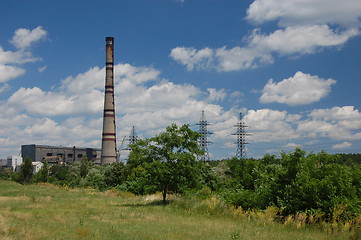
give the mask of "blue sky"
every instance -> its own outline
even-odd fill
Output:
[[[87,147],[100,147],[101,141],[103,94],[104,89],[105,37],[112,35],[115,39],[115,78],[118,146],[134,125],[140,137],[151,137],[163,130],[171,123],[189,123],[195,131],[203,109],[210,124],[209,130],[213,132],[209,140],[214,143],[208,148],[212,159],[219,159],[234,156],[236,151],[234,132],[238,116],[241,111],[252,135],[247,139],[247,156],[258,158],[267,153],[277,154],[282,150],[291,151],[298,146],[309,152],[325,150],[330,153],[359,153],[361,148],[360,76],[361,38],[361,2],[357,0],[254,0],[126,0],[120,1],[80,0],[76,1],[62,0],[1,0],[0,8],[0,157],[19,154],[21,144],[40,144]]]

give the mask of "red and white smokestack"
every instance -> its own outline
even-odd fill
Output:
[[[114,59],[114,37],[106,37],[106,66],[105,89],[104,107],[103,124],[102,143],[101,160],[101,164],[108,164],[113,163],[117,161],[116,142],[116,136],[115,115],[114,92],[114,81],[113,77]]]

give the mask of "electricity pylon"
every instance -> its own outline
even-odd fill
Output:
[[[211,142],[208,141],[208,135],[213,134],[212,132],[208,131],[207,126],[211,124],[209,123],[208,123],[205,117],[204,111],[201,112],[201,117],[199,123],[196,124],[199,125],[199,131],[198,131],[201,135],[201,136],[198,140],[199,147],[203,152],[203,154],[202,155],[198,155],[197,158],[198,161],[209,161],[210,159],[208,150],[208,146]]]
[[[236,158],[241,159],[246,157],[246,144],[248,144],[246,141],[246,136],[250,136],[251,134],[246,132],[245,128],[249,127],[247,126],[246,126],[243,120],[242,113],[240,113],[238,123],[235,125],[233,126],[237,128],[236,132],[231,135],[236,135],[237,138],[236,143],[237,147],[236,154]]]

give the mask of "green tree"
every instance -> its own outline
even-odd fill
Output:
[[[86,155],[85,154],[82,158],[80,168],[80,177],[85,178],[88,173],[89,169],[89,163],[88,159]]]
[[[48,166],[48,164],[45,160],[43,164],[43,165],[39,172],[35,175],[35,182],[47,182],[48,178],[49,171]]]
[[[141,182],[152,189],[162,192],[163,202],[166,202],[167,193],[172,192],[182,192],[188,188],[194,188],[197,184],[197,175],[198,169],[197,167],[196,156],[202,153],[198,146],[197,140],[200,136],[200,134],[190,129],[188,125],[177,126],[175,123],[166,128],[166,131],[161,133],[154,137],[149,139],[141,140],[131,146],[132,151],[129,157],[127,165],[129,173],[134,173],[135,169],[141,170]]]
[[[109,165],[106,165],[106,169],[104,174],[105,180],[106,185],[109,187],[115,187],[118,185],[122,184],[124,180],[124,164],[120,162],[118,163],[113,163]]]
[[[32,177],[33,173],[33,167],[31,159],[28,157],[27,156],[22,164],[21,164],[19,176],[19,182],[24,183],[29,183]]]
[[[49,176],[48,181],[55,184],[62,185],[67,184],[69,179],[70,173],[68,165],[54,165],[50,167],[49,172]]]

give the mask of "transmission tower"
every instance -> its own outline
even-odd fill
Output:
[[[200,150],[204,151],[205,152],[201,155],[198,155],[197,158],[198,161],[209,161],[210,159],[209,157],[208,146],[211,142],[208,141],[208,135],[213,134],[212,132],[208,131],[207,126],[211,124],[209,123],[208,123],[205,117],[204,111],[201,112],[201,117],[199,123],[196,124],[199,125],[199,131],[198,131],[201,135],[201,136],[198,141],[199,146]]]
[[[119,150],[119,158],[121,157],[121,153],[123,153],[122,159],[124,160],[122,161],[127,161],[127,159],[129,155],[131,150],[130,145],[131,144],[133,144],[137,142],[139,138],[138,137],[136,133],[135,127],[133,125],[132,128],[130,132],[129,136],[124,136],[124,137],[121,143]],[[124,148],[124,142],[127,141],[126,145]]]
[[[245,129],[247,127],[244,122],[243,120],[242,113],[240,113],[238,123],[235,125],[233,126],[237,128],[237,131],[231,135],[236,135],[237,138],[236,143],[237,145],[236,158],[241,159],[246,157],[246,149],[245,145],[249,143],[246,142],[246,136],[250,136],[252,134],[247,133]]]
[[[138,141],[138,137],[136,133],[135,126],[132,126],[132,127],[129,137],[128,136],[129,146],[130,144],[134,144]]]

